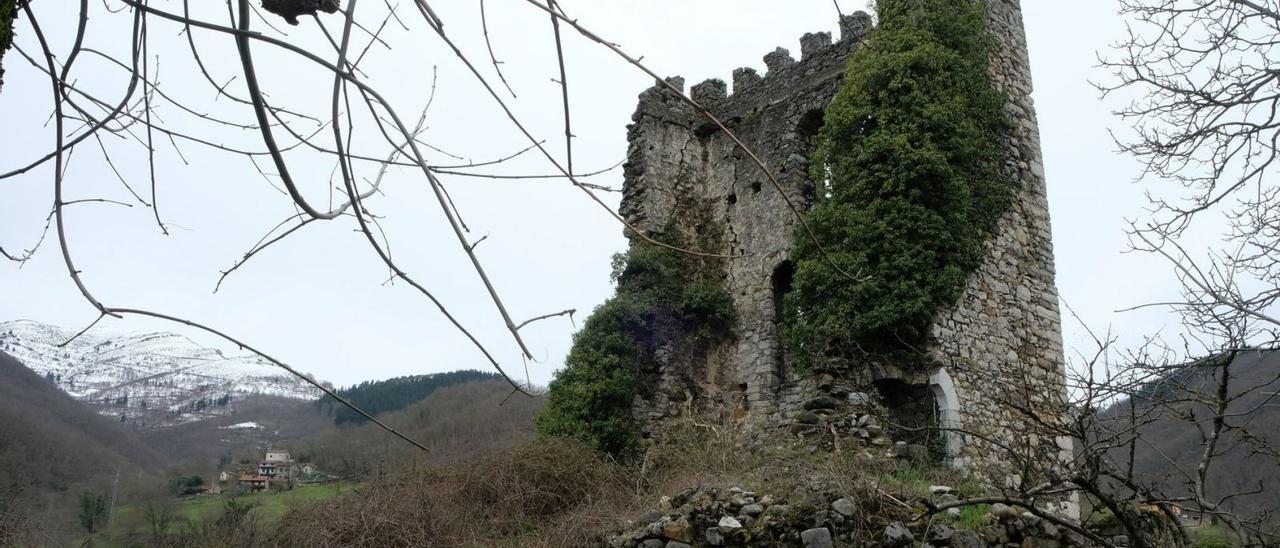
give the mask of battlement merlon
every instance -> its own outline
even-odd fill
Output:
[[[741,67],[732,71],[732,90],[722,79],[708,79],[689,88],[689,96],[731,127],[730,122],[755,110],[784,99],[819,82],[841,77],[845,68],[845,60],[871,29],[871,16],[862,11],[843,16],[840,22],[841,37],[833,44],[831,32],[807,33],[799,39],[801,59],[796,61],[787,48],[780,47],[762,57],[768,71],[762,76],[752,67]],[[695,128],[707,120],[660,81],[641,93],[633,121],[646,116]],[[683,93],[686,81],[680,76],[665,79]]]

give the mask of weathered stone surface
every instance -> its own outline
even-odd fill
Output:
[[[914,541],[914,534],[901,522],[894,522],[885,528],[883,535],[884,539],[884,545],[891,548],[896,548],[911,545]]]
[[[832,537],[830,531],[826,528],[814,528],[802,532],[801,537],[802,543],[805,548],[831,548],[834,546]]]
[[[727,87],[724,81],[717,79],[709,79],[692,87],[690,92],[692,98],[705,106],[707,103],[724,99],[727,95]]]
[[[949,545],[952,548],[983,548],[986,546],[978,534],[970,531],[957,531],[953,536]]]
[[[666,538],[684,542],[691,542],[693,539],[692,529],[687,519],[682,517],[666,524],[663,528],[663,533]]]
[[[719,520],[718,525],[721,532],[728,534],[734,533],[743,528],[740,521],[731,516],[724,516]]]
[[[831,34],[827,32],[820,32],[816,33],[808,33],[802,36],[800,41],[801,45],[801,54],[803,60],[809,58],[824,48],[831,46]]]
[[[796,63],[787,49],[779,47],[774,51],[764,56],[764,61],[770,73],[788,68]]]
[[[704,537],[707,543],[712,546],[723,546],[725,542],[724,534],[720,531],[718,527],[710,527],[705,532]]]
[[[927,542],[936,546],[944,546],[950,543],[955,533],[952,528],[944,524],[935,524],[927,530],[925,537]]]
[[[846,498],[842,498],[835,501],[831,505],[831,509],[845,517],[853,517],[857,512],[857,505],[852,499]]]
[[[853,494],[843,496],[828,489],[838,484],[818,482],[811,486],[814,491],[797,499],[775,498],[772,494],[704,486],[688,489],[669,498],[673,510],[645,524],[653,515],[647,512],[639,524],[632,522],[631,529],[608,536],[603,544],[615,548],[685,548],[691,546],[801,546],[817,548],[836,546],[873,546],[883,548],[905,548],[909,545],[937,548],[1082,548],[1095,546],[1080,535],[1049,521],[1007,505],[994,505],[994,514],[979,527],[979,532],[956,530],[950,525],[935,521],[895,522],[881,530],[869,530],[867,525],[877,519],[874,512],[867,516],[858,515],[858,507],[875,507],[875,502],[854,498]],[[741,507],[761,506],[765,508],[758,516],[725,514],[739,501],[756,500]],[[1150,545],[1165,546],[1175,544],[1155,539]]]
[[[862,39],[872,29],[872,20],[868,13],[862,12],[842,16],[840,24],[841,32],[841,41]]]
[[[1000,503],[994,503],[989,508],[988,513],[995,517],[1002,522],[1013,520],[1018,518],[1020,514],[1016,508]]]

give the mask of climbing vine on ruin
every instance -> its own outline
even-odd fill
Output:
[[[632,402],[651,384],[642,381],[656,372],[655,352],[664,345],[680,354],[695,354],[729,337],[734,320],[732,301],[716,273],[721,270],[720,260],[692,256],[634,239],[627,253],[615,256],[613,278],[617,285],[617,294],[595,309],[576,336],[564,366],[549,386],[548,405],[535,421],[540,434],[575,438],[599,450],[622,457],[633,451],[638,440],[638,430],[632,415]],[[696,242],[682,241],[671,227],[657,238],[667,243],[715,250],[719,237],[709,230],[702,230]]]
[[[823,183],[818,202],[806,218],[829,258],[847,272],[857,274],[856,282],[834,270],[806,234],[796,235],[794,289],[786,299],[784,336],[800,370],[816,367],[821,359],[866,354],[900,354],[920,346],[938,309],[958,299],[967,276],[981,263],[986,238],[1011,201],[1015,183],[999,173],[999,141],[1008,128],[1003,108],[1005,97],[992,83],[988,74],[993,41],[986,29],[985,3],[978,0],[878,0],[880,24],[870,35],[868,43],[850,56],[842,89],[827,109],[812,167],[812,178]]]

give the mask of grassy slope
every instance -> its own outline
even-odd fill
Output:
[[[309,503],[329,499],[358,484],[351,482],[335,482],[326,484],[308,485],[300,485],[289,491],[260,493],[235,497],[239,502],[251,504],[256,507],[253,511],[262,524],[269,527],[277,523],[290,509]],[[183,502],[178,513],[188,521],[197,521],[215,519],[222,514],[227,497],[217,496],[200,496]]]
[[[313,485],[301,485],[289,491],[259,493],[234,497],[237,502],[252,505],[251,514],[264,529],[271,529],[277,526],[290,510],[297,510],[308,504],[324,501],[354,489],[359,484],[346,481]],[[108,529],[93,535],[93,545],[102,548],[133,546],[138,539],[146,537],[148,529],[146,516],[147,504],[139,502],[123,505],[118,508],[111,525]],[[172,509],[176,519],[171,531],[178,531],[193,525],[212,522],[222,516],[226,503],[230,497],[214,495],[201,495],[176,501]]]

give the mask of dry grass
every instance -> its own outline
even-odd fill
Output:
[[[731,428],[684,423],[663,433],[662,442],[650,445],[643,462],[621,465],[579,445],[559,439],[532,440],[477,460],[439,465],[418,463],[378,477],[354,493],[290,513],[270,541],[277,545],[376,546],[518,546],[540,547],[599,546],[607,535],[629,526],[628,521],[658,506],[659,499],[701,485],[736,486],[800,504],[837,494],[858,500],[862,515],[855,528],[870,539],[889,522],[911,518],[915,512],[911,501],[927,492],[928,484],[960,480],[935,470],[921,472],[853,448],[838,452],[811,451],[782,440],[767,449],[744,451],[741,433]]]
[[[415,466],[375,479],[351,495],[296,511],[288,515],[273,541],[281,545],[372,546],[490,546],[496,543],[525,544],[525,539],[545,539],[549,545],[571,546],[591,543],[590,527],[570,525],[580,517],[597,513],[591,510],[617,499],[618,493],[627,491],[626,472],[622,467],[599,460],[596,454],[581,446],[555,441],[524,443],[474,462],[427,468]]]

